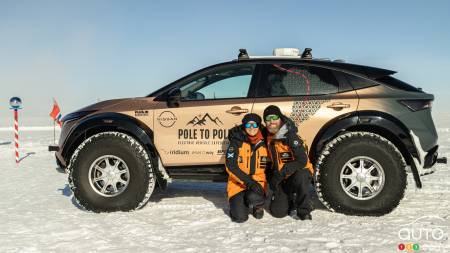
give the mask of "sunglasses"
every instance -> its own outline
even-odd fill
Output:
[[[269,115],[265,117],[265,121],[269,122],[270,121],[274,120],[278,120],[280,117],[277,115]]]
[[[245,126],[245,128],[252,128],[250,127],[254,128],[258,128],[258,124],[256,123],[246,123]]]

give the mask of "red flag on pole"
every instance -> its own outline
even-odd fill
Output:
[[[59,106],[56,101],[57,100],[53,99],[54,102],[52,110],[49,115],[50,115],[51,118],[61,126],[61,121],[60,121],[62,117]]]

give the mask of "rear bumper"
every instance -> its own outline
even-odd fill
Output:
[[[437,145],[430,150],[429,150],[424,158],[424,164],[423,168],[426,169],[433,167],[436,164],[438,156],[438,145]]]
[[[438,152],[438,145],[436,145],[429,150],[425,151],[420,142],[420,140],[418,136],[411,129],[410,134],[414,145],[416,150],[416,155],[412,155],[413,164],[416,169],[418,174],[421,176],[430,174],[434,172],[436,167],[433,167],[437,160]],[[420,180],[419,177],[418,180]]]
[[[446,157],[438,158],[438,150],[439,146],[436,145],[427,151],[424,150],[420,144],[419,138],[415,135],[413,131],[411,131],[412,140],[416,149],[417,153],[417,157],[412,156],[413,161],[416,168],[420,176],[427,175],[435,172],[436,166],[433,166],[437,163],[447,163]]]

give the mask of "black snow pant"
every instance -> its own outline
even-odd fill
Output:
[[[248,220],[249,213],[256,207],[263,207],[265,198],[264,195],[260,195],[250,190],[244,190],[230,198],[229,202],[230,206],[230,216],[233,222],[241,223]]]
[[[288,215],[291,209],[296,209],[298,215],[309,214],[312,210],[312,206],[311,197],[309,193],[309,188],[311,184],[311,176],[310,172],[306,168],[301,170],[297,171],[286,179],[279,185],[277,189],[273,189],[273,194],[270,205],[270,211],[272,215],[277,218],[281,218]]]

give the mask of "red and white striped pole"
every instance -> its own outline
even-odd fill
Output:
[[[22,102],[20,98],[18,97],[14,97],[10,99],[10,105],[12,110],[13,108],[14,112],[14,130],[15,138],[14,136],[15,146],[15,158],[16,164],[19,164],[20,161],[19,156],[19,134],[18,115],[18,110],[21,109]]]
[[[14,137],[15,145],[15,154],[16,164],[20,163],[19,162],[19,136],[18,119],[18,109],[14,109],[14,127],[15,139]]]

